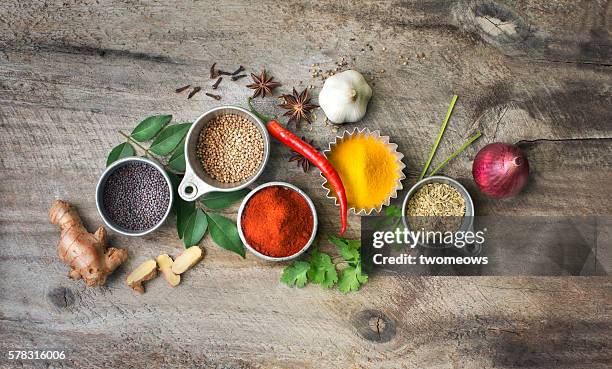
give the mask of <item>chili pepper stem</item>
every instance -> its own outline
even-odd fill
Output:
[[[252,102],[252,97],[249,97],[247,101],[250,112],[265,123],[269,122],[270,121],[274,119],[270,117],[268,117],[260,113],[253,107]]]

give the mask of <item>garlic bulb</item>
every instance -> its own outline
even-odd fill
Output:
[[[366,112],[367,105],[372,95],[372,90],[364,78],[359,72],[352,70],[347,70],[326,79],[323,87],[319,95],[319,104],[329,120],[335,123],[356,122],[362,119]]]

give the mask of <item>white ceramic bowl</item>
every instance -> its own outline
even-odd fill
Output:
[[[279,262],[289,261],[297,258],[305,252],[313,244],[318,228],[318,220],[315,206],[310,197],[297,187],[289,183],[283,182],[267,182],[253,189],[243,200],[239,209],[237,219],[237,226],[240,238],[247,249],[252,253],[258,257],[265,260]],[[279,186],[288,188],[293,190],[300,194],[307,202],[312,212],[313,218],[313,229],[310,238],[300,251],[292,255],[284,257],[273,257],[260,253],[248,243],[242,229],[241,221],[243,212],[248,202],[256,193],[265,188],[273,186]]]

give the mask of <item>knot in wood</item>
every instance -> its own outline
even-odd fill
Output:
[[[70,289],[63,287],[56,287],[47,293],[47,296],[51,303],[56,307],[62,309],[66,308],[72,305],[75,301],[75,297],[73,293]]]
[[[389,317],[379,310],[368,309],[358,312],[353,319],[353,324],[357,330],[358,335],[364,339],[369,341],[382,343],[390,341],[396,334],[396,323]]]

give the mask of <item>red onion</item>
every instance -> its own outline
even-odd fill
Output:
[[[513,145],[498,142],[487,145],[479,151],[474,160],[472,170],[473,178],[481,191],[491,197],[497,199],[507,198],[516,195],[524,187],[528,180],[529,170],[529,166],[527,158],[519,148]]]

